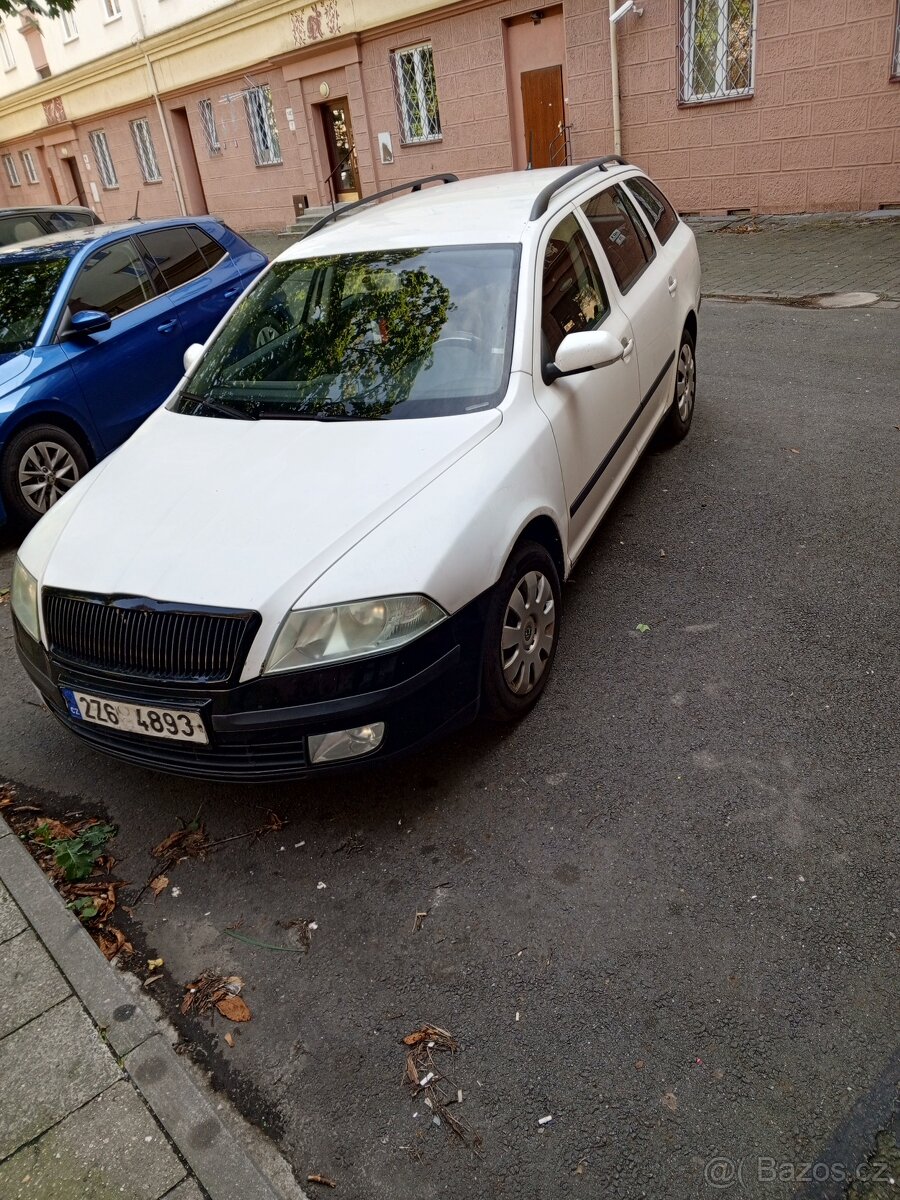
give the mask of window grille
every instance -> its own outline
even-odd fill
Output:
[[[109,148],[106,134],[102,129],[90,133],[89,137],[98,171],[104,188],[111,189],[118,187],[119,183]]]
[[[64,33],[64,41],[67,42],[77,39],[79,35],[74,13],[64,11],[60,13],[60,18]]]
[[[898,0],[895,22],[895,26],[893,51],[891,73],[891,78],[900,78],[900,0]]]
[[[145,183],[153,183],[160,182],[162,178],[153,142],[148,119],[139,119],[130,122],[131,132],[143,179]]]
[[[243,94],[246,113],[256,166],[281,164],[282,158],[271,92],[268,84],[247,90]]]
[[[753,89],[753,62],[756,0],[683,0],[681,41],[680,45],[682,66],[681,98],[683,102],[705,101],[751,94]]]
[[[402,143],[413,144],[441,139],[441,128],[432,49],[431,44],[422,44],[394,52],[391,56],[395,93]]]
[[[20,186],[21,182],[15,162],[11,154],[3,154],[3,160],[4,166],[11,186],[16,187]]]
[[[32,184],[37,184],[39,180],[33,156],[30,151],[26,150],[20,154],[27,181]]]
[[[0,25],[0,54],[2,54],[4,69],[9,70],[13,69],[16,65],[10,42],[5,28]]]
[[[216,122],[212,99],[200,99],[198,106],[201,124],[206,142],[207,150],[210,156],[215,156],[222,153],[222,147]]]
[[[120,0],[103,0],[105,14],[107,21],[112,20],[121,15],[121,7]]]

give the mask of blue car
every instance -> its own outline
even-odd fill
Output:
[[[168,395],[183,373],[183,354],[188,345],[204,341],[236,299],[268,262],[266,257],[224,225],[207,216],[98,226],[47,236],[0,249],[0,520],[27,527],[34,522],[93,465],[122,443]],[[260,342],[275,334],[262,329]]]

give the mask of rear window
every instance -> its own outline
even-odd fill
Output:
[[[44,236],[46,232],[36,217],[30,214],[16,215],[0,218],[0,246],[9,245],[39,237]]]
[[[677,214],[660,190],[646,178],[632,178],[627,181],[627,186],[646,216],[660,242],[665,243],[673,233],[679,222]]]
[[[171,289],[184,285],[205,272],[208,268],[203,254],[187,226],[176,226],[171,228],[142,234],[140,239],[143,245],[155,261],[163,276],[167,287]]]
[[[596,195],[581,206],[609,262],[620,290],[624,295],[643,272],[655,252],[648,234],[636,213],[630,211],[630,204],[619,188],[613,187]]]
[[[68,264],[67,257],[47,258],[31,261],[15,257],[5,257],[0,260],[0,361],[33,346],[39,333],[61,278]]]
[[[193,238],[200,248],[208,268],[213,266],[225,256],[226,252],[220,244],[197,227],[191,226],[190,231]]]

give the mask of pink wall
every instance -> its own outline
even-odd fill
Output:
[[[563,20],[553,28],[554,4],[542,26],[531,26],[532,0],[493,0],[480,6],[462,3],[420,20],[323,46],[321,52],[249,70],[249,77],[272,88],[284,163],[260,168],[254,163],[242,100],[221,104],[220,97],[243,89],[246,78],[214,80],[187,93],[166,97],[165,105],[186,108],[209,209],[239,229],[284,227],[292,220],[292,194],[307,194],[311,204],[327,202],[327,163],[318,110],[321,83],[349,101],[363,193],[442,170],[468,175],[511,169],[521,139],[518,76],[523,67],[560,61],[555,38],[563,36],[566,107],[575,161],[613,151],[608,12],[605,0],[563,0]],[[753,96],[708,104],[679,105],[677,39],[682,0],[644,0],[643,16],[629,15],[618,27],[624,154],[661,181],[683,212],[844,210],[869,209],[900,202],[900,81],[889,80],[897,0],[759,0]],[[141,191],[141,216],[162,215],[178,211],[172,175],[154,105],[81,123],[69,145],[73,153],[89,152],[88,132],[105,128],[121,182],[118,189],[100,192],[103,215],[113,221],[132,215],[136,192]],[[390,65],[392,51],[427,41],[433,46],[442,130],[441,140],[402,146]],[[138,115],[149,118],[164,181],[143,185],[127,122]],[[43,169],[39,185],[26,184],[12,190],[0,170],[0,203],[54,202]],[[224,143],[221,155],[209,156],[201,129],[197,101],[211,97]],[[63,193],[71,191],[55,145],[47,145],[45,155]],[[391,133],[395,163],[384,166],[376,154],[378,132]],[[46,129],[1,150],[37,149],[43,135],[58,136]],[[542,37],[539,51],[524,39],[536,30]],[[289,130],[284,109],[293,107],[296,129]],[[81,168],[86,187],[99,177]]]

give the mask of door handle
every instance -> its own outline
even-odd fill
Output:
[[[239,294],[241,290],[240,286],[237,286],[223,293],[223,298],[231,298]]]
[[[668,291],[670,295],[674,295],[678,286],[676,277],[674,275],[670,275],[667,282]]]
[[[630,337],[622,340],[623,358],[627,358],[632,352],[634,345],[634,339]]]
[[[173,319],[158,326],[158,331],[161,333],[169,333],[178,327],[178,319]]]

